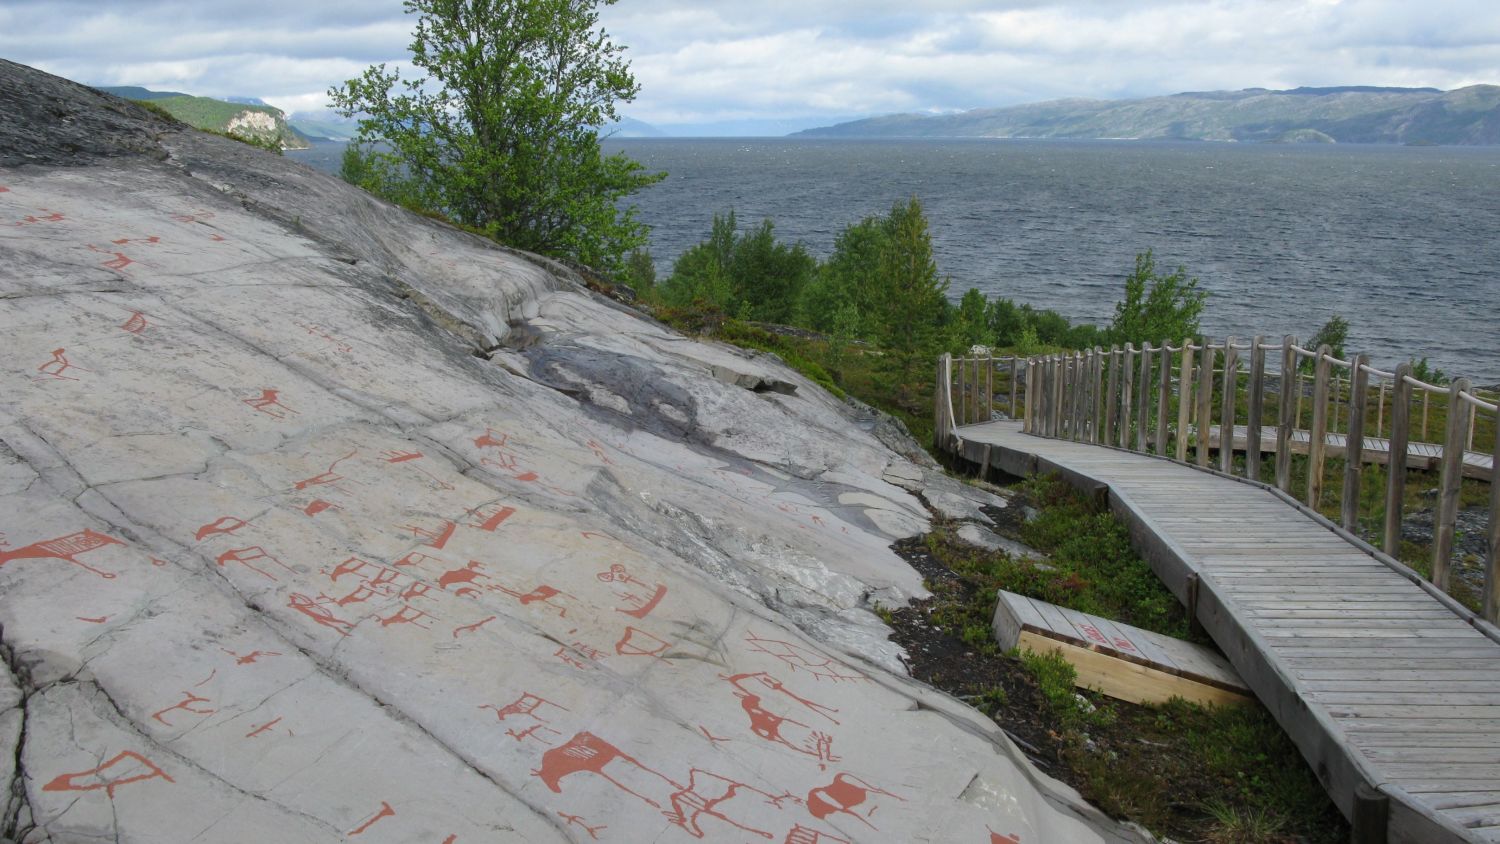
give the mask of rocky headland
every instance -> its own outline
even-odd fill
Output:
[[[588,289],[570,268],[453,230],[266,152],[171,123],[127,101],[0,60],[0,380],[0,838],[23,842],[509,842],[513,841],[1068,842],[1139,840],[1030,767],[992,721],[909,677],[874,608],[926,594],[920,577],[890,545],[928,530],[932,507],[978,524],[1003,501],[946,478],[900,430],[868,409],[839,401],[771,357],[688,339]]]

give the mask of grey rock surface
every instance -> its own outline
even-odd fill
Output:
[[[1048,559],[1046,555],[1022,543],[1000,535],[979,525],[969,524],[959,528],[956,535],[966,542],[989,551],[1002,551],[1014,557],[1028,557],[1035,560],[1044,561]]]
[[[881,423],[764,356],[686,339],[584,288],[564,265],[505,249],[377,201],[343,183],[235,142],[173,128],[69,82],[0,63],[0,390],[0,633],[8,671],[0,671],[0,758],[0,786],[19,783],[0,832],[19,841],[292,842],[690,841],[985,841],[995,833],[1035,842],[1136,840],[1061,785],[1035,773],[983,715],[906,677],[873,607],[924,594],[919,575],[890,550],[892,540],[928,529],[924,496],[942,484],[880,436]]]

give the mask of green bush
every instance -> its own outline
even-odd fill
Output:
[[[1115,314],[1108,333],[1109,341],[1117,344],[1171,341],[1197,336],[1199,332],[1199,319],[1205,306],[1207,292],[1199,289],[1197,278],[1189,278],[1181,266],[1171,273],[1163,274],[1157,271],[1153,252],[1148,249],[1145,253],[1137,254],[1134,270],[1126,279],[1124,299],[1116,304]]]

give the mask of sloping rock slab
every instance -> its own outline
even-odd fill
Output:
[[[686,340],[584,290],[563,267],[504,250],[377,202],[337,181],[233,142],[132,122],[127,140],[77,167],[0,169],[0,528],[0,754],[20,764],[0,769],[0,793],[23,796],[0,820],[0,835],[23,841],[282,842],[711,841],[1102,841],[1128,838],[1070,791],[1032,772],[985,717],[900,675],[898,653],[869,607],[924,594],[919,576],[888,549],[895,534],[926,523],[919,501],[881,478],[898,456],[854,424],[845,406],[788,369]],[[74,116],[97,107],[97,96],[45,75],[0,62],[0,89],[68,102]],[[737,370],[797,389],[756,391],[718,377],[731,357]],[[150,154],[124,155],[143,136],[158,139]],[[524,328],[524,348],[494,348]],[[92,123],[110,132],[129,110]]]

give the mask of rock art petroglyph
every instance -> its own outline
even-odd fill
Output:
[[[130,104],[0,60],[0,331],[0,783],[0,837],[20,842],[625,842],[1136,841],[1032,768],[981,713],[909,680],[873,608],[924,594],[921,578],[889,546],[928,523],[919,495],[937,489],[975,509],[991,499],[941,476],[912,445],[769,357],[689,340],[589,291],[571,271],[410,214],[285,159],[165,123]],[[1006,799],[978,801],[961,796],[980,777]]]

